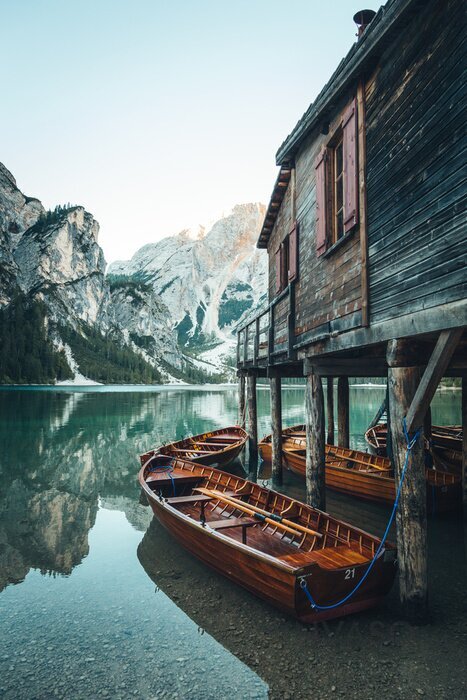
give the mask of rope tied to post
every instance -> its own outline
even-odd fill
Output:
[[[339,601],[330,605],[319,605],[313,598],[308,588],[307,582],[305,577],[300,577],[299,582],[300,586],[308,599],[312,608],[321,611],[337,608],[352,598],[367,578],[384,548],[385,543],[396,513],[405,476],[411,453],[421,434],[422,428],[419,428],[411,437],[407,430],[406,420],[404,416],[402,423],[403,431],[406,442],[406,452],[394,503],[392,511],[382,538],[379,546],[363,575],[352,590],[343,598]]]

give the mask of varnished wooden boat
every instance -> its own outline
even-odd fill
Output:
[[[326,461],[325,472],[326,486],[331,489],[367,500],[390,504],[394,502],[396,489],[393,469],[389,458],[350,449],[326,445]],[[429,513],[440,513],[455,510],[461,506],[461,480],[459,476],[427,467],[425,474],[427,485],[427,508]],[[306,448],[297,444],[298,440],[293,441],[289,439],[283,442],[283,460],[288,469],[304,477],[306,469]]]
[[[246,432],[238,425],[211,431],[161,446],[142,455],[142,459],[147,460],[157,453],[208,465],[216,464],[224,467],[238,457],[244,447],[248,437]]]
[[[427,451],[430,452],[436,468],[445,470],[460,474],[462,467],[462,426],[440,426],[432,425],[432,432],[431,445],[426,444]],[[387,424],[381,423],[367,430],[365,434],[365,438],[367,442],[377,455],[386,455],[387,437]]]
[[[258,447],[261,458],[266,462],[272,462],[272,435],[270,434],[263,437],[263,439],[258,443]],[[306,439],[306,430],[305,425],[297,425],[284,429],[282,432],[283,439],[294,437]]]
[[[395,480],[391,461],[386,457],[331,445],[325,445],[326,460],[325,471],[326,486],[331,489],[372,501],[392,504],[395,496]],[[427,468],[425,473],[427,482],[427,502],[428,512],[447,512],[459,508],[461,504],[461,477],[442,470]],[[283,431],[282,447],[283,453],[283,462],[286,467],[300,476],[305,477],[306,469],[306,447],[305,426],[297,425]],[[261,443],[262,455],[270,455],[271,435],[264,437]]]
[[[338,607],[323,611],[312,608],[299,582],[304,578],[315,601],[322,606],[336,604],[353,590],[365,573],[380,544],[379,539],[325,513],[244,479],[209,467],[155,453],[150,463],[143,455],[139,481],[156,517],[179,542],[203,562],[265,600],[306,623],[345,615],[369,608],[379,603],[391,587],[395,574],[395,548],[389,544],[382,548],[369,574],[353,597]],[[252,514],[252,509],[262,509],[274,517],[270,520]]]

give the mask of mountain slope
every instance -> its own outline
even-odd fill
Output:
[[[266,208],[261,204],[236,205],[231,213],[217,221],[210,230],[194,239],[190,231],[185,231],[144,247],[137,251],[131,260],[115,262],[109,266],[108,275],[110,279],[139,281],[149,284],[170,310],[173,322],[177,329],[179,341],[183,346],[198,348],[203,347],[207,341],[227,342],[232,341],[234,328],[244,315],[259,304],[266,294],[267,257],[255,247]]]

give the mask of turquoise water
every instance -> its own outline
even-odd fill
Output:
[[[235,388],[88,387],[84,389],[66,388],[1,389],[0,395],[0,697],[8,698],[166,697],[171,698],[266,698],[277,678],[257,650],[258,624],[289,624],[279,614],[193,562],[152,519],[151,510],[140,504],[137,480],[138,454],[158,444],[237,422],[237,398]],[[363,432],[383,399],[383,389],[351,388],[351,440],[356,447],[364,447]],[[374,504],[357,505],[338,495],[328,501],[332,511],[376,531],[383,528],[387,511]],[[455,423],[460,421],[460,393],[448,391],[437,394],[433,407],[433,423]],[[303,421],[303,388],[291,388],[283,391],[284,425]],[[259,435],[269,432],[269,391],[258,388]],[[303,483],[287,474],[284,490],[303,498]],[[241,636],[250,625],[255,629],[255,638]],[[242,474],[240,462],[232,467]],[[232,633],[227,642],[224,627]]]

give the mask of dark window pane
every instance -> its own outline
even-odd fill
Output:
[[[336,179],[342,173],[343,165],[343,154],[342,141],[336,148]]]
[[[343,204],[343,178],[342,175],[336,183],[336,210],[337,214],[342,208]]]
[[[337,214],[336,221],[336,240],[338,240],[342,237],[344,232],[343,229],[343,214],[342,210]]]

